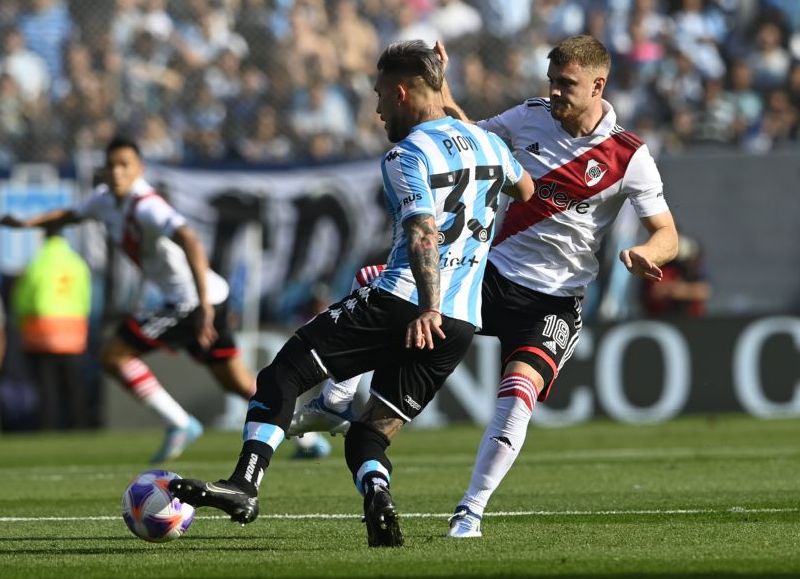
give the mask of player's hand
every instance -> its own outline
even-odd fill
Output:
[[[10,215],[4,215],[0,220],[0,226],[5,226],[15,228],[20,228],[25,227],[24,222]]]
[[[619,258],[631,274],[644,279],[656,281],[661,281],[662,277],[662,270],[652,262],[632,248],[621,251]]]
[[[209,304],[201,305],[200,315],[198,320],[197,337],[197,341],[203,349],[208,349],[216,340],[218,336],[217,332],[214,326],[215,311],[213,306]]]
[[[444,45],[441,41],[437,40],[433,48],[434,52],[439,59],[442,65],[442,70],[445,72],[449,63],[449,58],[444,46]]]
[[[426,348],[430,350],[434,348],[434,335],[442,339],[446,337],[441,328],[443,319],[440,313],[432,310],[426,310],[419,317],[409,323],[407,327],[406,338],[406,348],[410,348],[415,347],[419,349],[424,349]]]

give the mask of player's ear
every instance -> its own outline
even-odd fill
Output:
[[[593,82],[592,96],[602,95],[604,87],[606,83],[606,78],[602,77],[596,77]]]
[[[401,83],[397,85],[397,102],[398,104],[406,101],[409,97],[409,92],[408,87]]]

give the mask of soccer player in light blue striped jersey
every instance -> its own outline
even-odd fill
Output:
[[[393,243],[386,268],[376,282],[375,286],[415,304],[420,304],[419,288],[412,272],[410,249],[404,223],[407,219],[420,216],[432,216],[438,231],[440,302],[423,304],[438,310],[443,315],[467,321],[480,327],[481,282],[492,237],[499,193],[505,179],[515,183],[521,179],[523,169],[514,159],[506,146],[496,135],[450,117],[442,117],[419,124],[384,157],[382,164],[385,197],[394,222]]]
[[[531,199],[535,185],[499,138],[476,127],[448,117],[443,110],[443,66],[436,53],[421,40],[391,44],[379,57],[376,89],[379,113],[390,141],[398,144],[382,159],[387,208],[394,218],[393,244],[386,268],[374,284],[359,288],[299,329],[268,366],[259,373],[256,394],[251,399],[245,425],[243,449],[231,478],[214,483],[179,478],[169,487],[180,500],[196,506],[211,506],[224,510],[236,521],[247,524],[258,516],[258,488],[271,458],[290,425],[297,397],[329,376],[338,382],[374,369],[370,398],[360,418],[351,424],[345,442],[345,456],[357,488],[362,495],[369,546],[400,546],[403,542],[395,505],[389,491],[392,467],[385,451],[403,424],[413,419],[430,401],[466,353],[480,319],[481,281],[492,236],[497,198],[501,189],[521,200]]]

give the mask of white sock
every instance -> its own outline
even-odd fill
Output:
[[[484,433],[478,451],[469,486],[460,503],[479,515],[482,515],[490,498],[512,466],[524,443],[536,398],[536,392],[532,381],[522,374],[509,374],[502,379],[499,387],[494,416]]]
[[[170,394],[162,388],[143,399],[144,404],[155,410],[170,426],[181,428],[186,428],[189,424],[190,420],[190,416]]]
[[[155,411],[168,425],[180,428],[188,427],[190,420],[190,416],[180,405],[162,386],[147,366],[137,358],[132,358],[124,363],[120,369],[120,376],[125,386],[133,395]]]
[[[361,375],[359,375],[335,384],[332,379],[328,379],[323,386],[322,393],[324,405],[336,412],[343,412],[353,400],[356,394],[361,377]]]

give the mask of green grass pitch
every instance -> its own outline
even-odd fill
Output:
[[[0,574],[1,578],[74,577],[202,578],[207,577],[557,577],[721,577],[725,576],[800,577],[800,420],[761,421],[739,416],[682,419],[657,425],[636,427],[604,421],[560,429],[531,428],[523,452],[486,513],[483,539],[458,541],[445,538],[447,514],[453,509],[467,484],[481,429],[466,425],[438,431],[406,430],[388,450],[395,466],[393,490],[407,544],[400,549],[368,549],[360,513],[361,503],[342,458],[342,438],[336,438],[334,456],[320,461],[290,461],[291,445],[286,444],[278,452],[262,484],[260,519],[242,528],[203,508],[185,537],[167,544],[149,544],[130,535],[119,514],[120,497],[131,477],[149,467],[144,462],[160,441],[159,431],[13,436],[0,437]],[[211,431],[168,468],[182,475],[215,479],[229,475],[241,444],[238,435]]]

